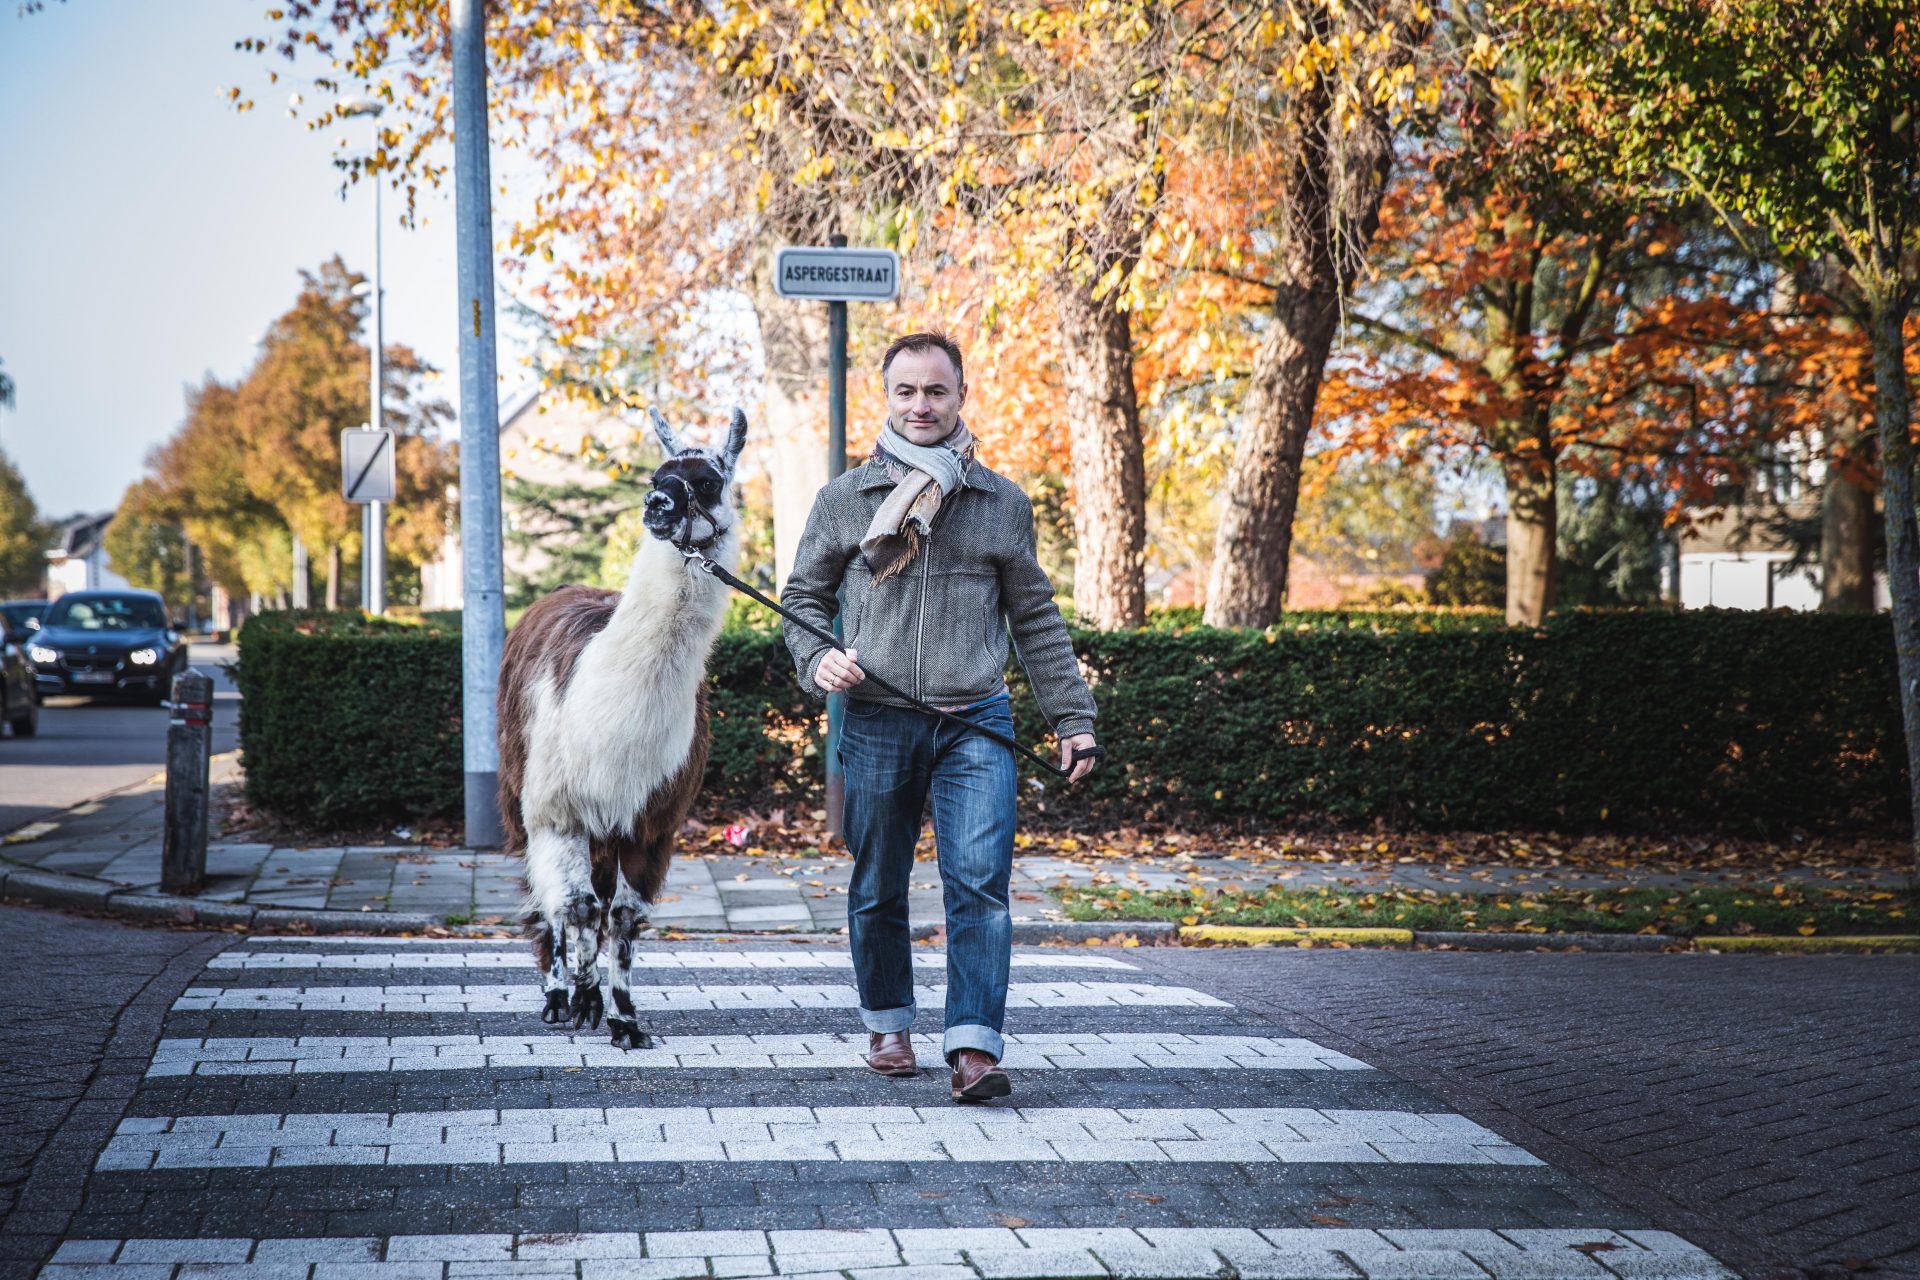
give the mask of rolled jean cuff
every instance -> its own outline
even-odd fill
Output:
[[[902,1007],[877,1011],[860,1008],[858,1013],[867,1031],[877,1033],[902,1032],[910,1029],[914,1020],[916,1009],[912,1004]]]
[[[997,1062],[1002,1059],[1004,1050],[1004,1038],[1000,1033],[987,1026],[976,1024],[964,1024],[946,1028],[943,1041],[943,1057],[949,1058],[960,1049],[975,1049],[985,1052]]]

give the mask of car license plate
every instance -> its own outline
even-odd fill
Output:
[[[75,683],[104,684],[113,682],[114,674],[110,672],[86,671],[72,673],[72,678]]]

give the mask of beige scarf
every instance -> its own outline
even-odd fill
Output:
[[[932,446],[917,445],[897,434],[889,420],[871,456],[885,468],[895,487],[880,505],[860,545],[872,579],[882,581],[903,571],[916,557],[945,496],[962,485],[973,456],[975,441],[962,420],[945,439]]]

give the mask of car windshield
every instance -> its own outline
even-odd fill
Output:
[[[160,603],[153,599],[135,596],[100,596],[83,598],[64,597],[53,603],[44,621],[46,627],[64,627],[93,631],[122,631],[166,628],[166,619]]]

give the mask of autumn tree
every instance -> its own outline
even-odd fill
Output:
[[[168,603],[170,615],[177,618],[190,612],[195,589],[190,575],[190,555],[178,509],[170,495],[151,477],[133,483],[123,495],[102,540],[111,567],[132,585],[159,593]]]
[[[291,532],[327,554],[326,607],[339,608],[342,552],[347,543],[357,543],[359,509],[345,500],[339,485],[340,433],[369,421],[369,353],[358,337],[367,307],[356,291],[363,278],[335,258],[313,273],[302,273],[303,286],[293,307],[269,328],[258,359],[234,392],[233,414],[247,486],[278,512]],[[389,551],[397,561],[418,563],[436,552],[444,530],[446,487],[452,476],[450,451],[437,439],[438,425],[452,416],[444,402],[422,399],[419,388],[428,368],[409,348],[389,345],[383,365],[384,423],[395,431],[395,498],[388,510]]]
[[[27,488],[24,478],[10,458],[0,450],[0,593],[39,593],[42,589],[45,567],[45,548],[48,531]]]
[[[1569,166],[1615,185],[1707,200],[1730,228],[1757,227],[1785,252],[1840,271],[1864,302],[1871,351],[1888,566],[1915,826],[1915,859],[1920,862],[1920,527],[1917,523],[1906,327],[1920,279],[1920,0],[1841,0],[1814,6],[1776,0],[1539,0],[1515,8],[1535,57],[1581,84],[1584,92],[1562,104],[1570,139]]]
[[[1260,14],[1259,25],[1220,66],[1206,104],[1217,116],[1215,140],[1232,158],[1224,191],[1208,190],[1215,216],[1196,210],[1195,222],[1230,220],[1206,238],[1222,248],[1209,265],[1262,291],[1265,304],[1249,313],[1254,330],[1207,587],[1206,621],[1214,625],[1268,626],[1285,601],[1289,555],[1306,451],[1326,363],[1348,293],[1365,268],[1392,166],[1398,126],[1432,100],[1432,88],[1416,83],[1416,59],[1431,32],[1432,14],[1422,1],[1293,0]]]

